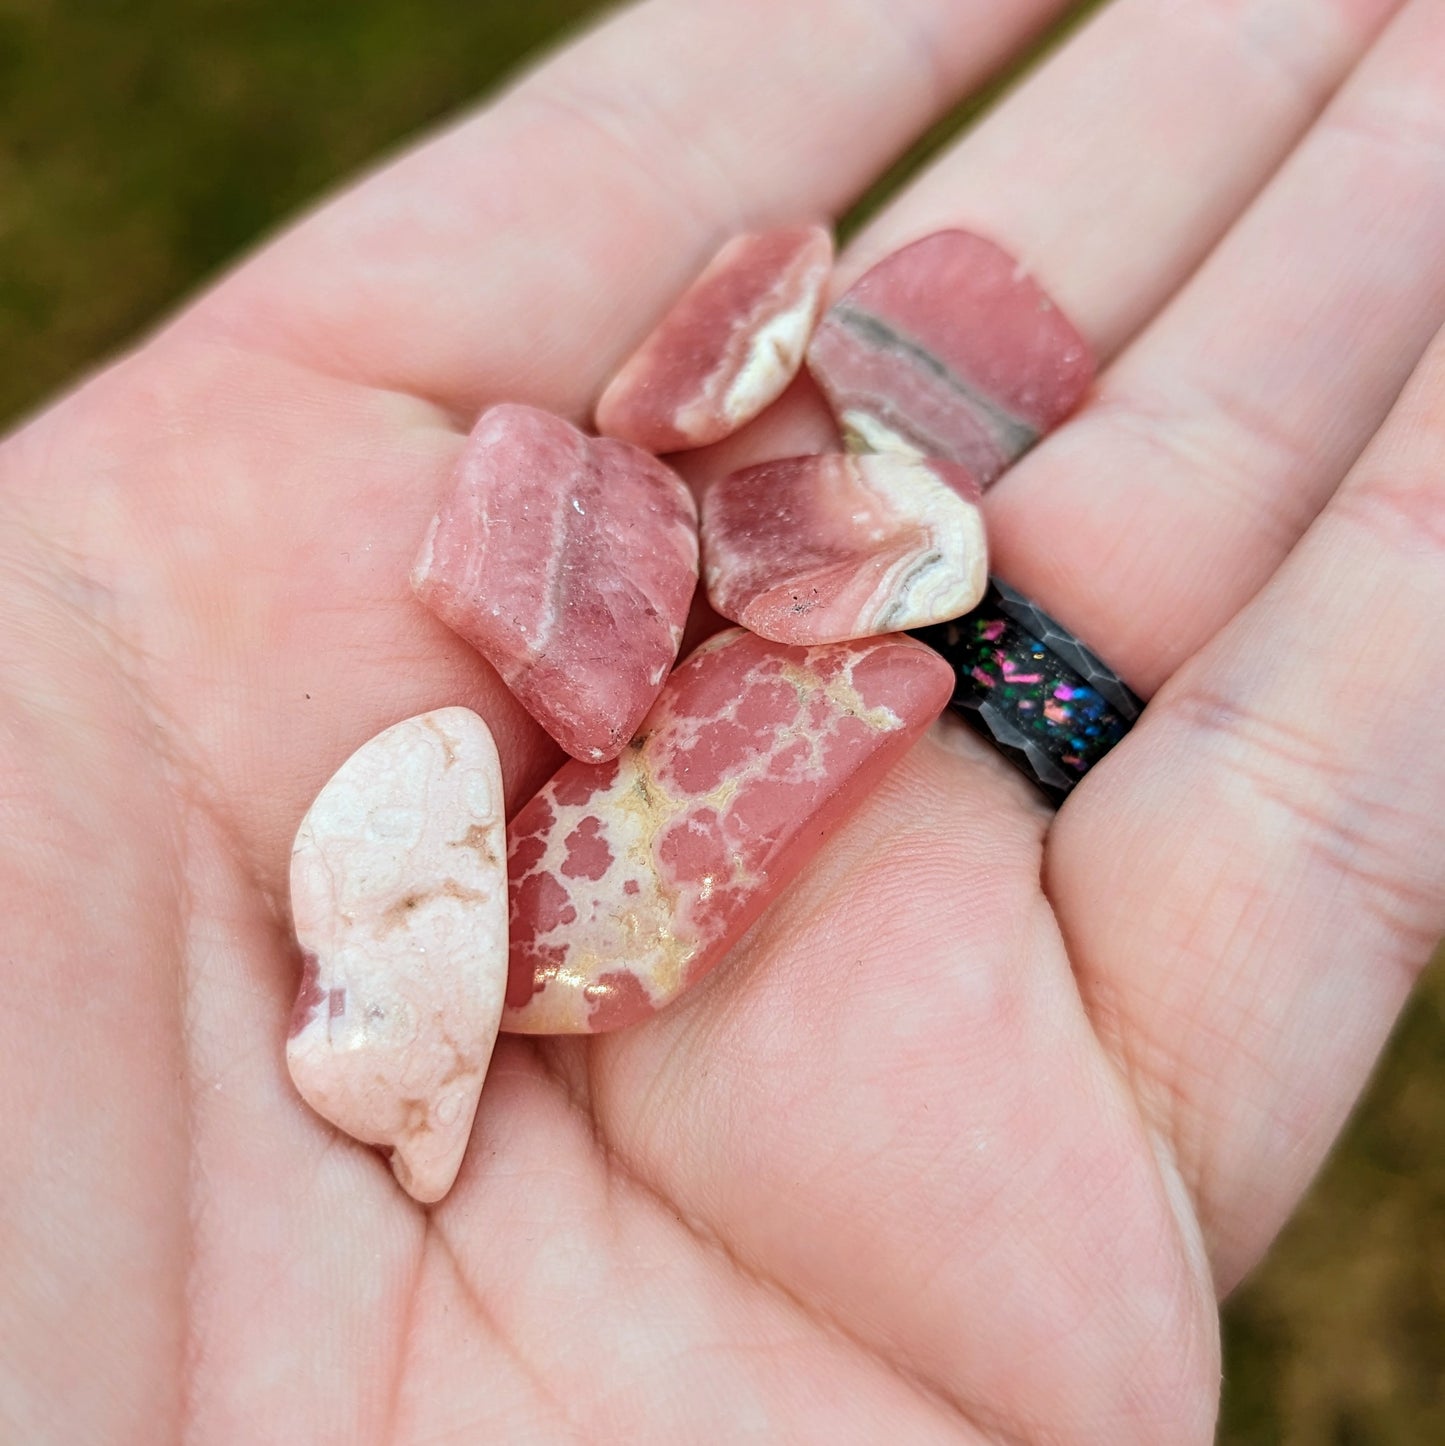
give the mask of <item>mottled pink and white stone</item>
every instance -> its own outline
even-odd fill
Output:
[[[961,462],[985,486],[1078,405],[1093,379],[1094,365],[1088,345],[1051,299],[1015,259],[988,240],[963,230],[948,230],[925,237],[881,260],[830,308],[815,332],[807,354],[808,368],[824,393],[853,451],[895,451]]]
[[[564,420],[534,407],[504,403],[483,414],[459,459],[453,489],[431,524],[412,572],[416,596],[485,657],[532,715],[571,756],[593,762],[615,757],[633,735],[676,658],[698,574],[696,507],[683,481],[660,461],[624,441],[590,438]]]
[[[781,395],[796,374],[821,307],[833,257],[831,234],[821,226],[800,226],[738,236],[727,243],[610,382],[596,407],[596,429],[659,453],[699,447],[722,439],[753,419]]]
[[[618,760],[597,767],[570,762],[516,815],[509,831],[512,953],[504,1029],[527,1033],[598,1032],[639,1022],[667,1005],[705,975],[948,702],[954,683],[952,670],[935,652],[905,636],[809,648],[787,648],[734,628],[707,641],[676,669],[637,738]]]
[[[968,470],[956,464],[887,454],[853,456],[833,454],[780,459],[744,469],[716,482],[704,498],[701,527],[707,590],[714,611],[766,638],[788,644],[840,642],[950,620],[979,603],[987,585],[987,551],[979,490]]]
[[[299,1093],[317,1113],[358,1140],[385,1148],[398,1182],[418,1201],[435,1202],[447,1193],[461,1164],[496,1036],[505,993],[508,955],[504,804],[497,750],[485,722],[463,707],[429,712],[392,726],[357,750],[322,789],[300,825],[291,859],[291,908],[304,968],[287,1044],[287,1063]]]

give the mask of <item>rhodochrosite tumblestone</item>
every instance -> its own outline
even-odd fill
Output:
[[[638,736],[618,760],[597,767],[568,762],[516,816],[509,831],[512,953],[504,1029],[530,1033],[597,1032],[638,1022],[665,1006],[703,976],[943,707],[953,687],[953,671],[931,650],[904,636],[803,649],[779,646],[740,630],[728,630],[699,647],[672,675]]]
[[[827,229],[810,225],[739,236],[728,242],[617,374],[595,409],[597,430],[657,452],[694,448],[722,439],[758,415],[782,393],[797,372],[820,309],[832,261],[832,241]]]
[[[851,446],[858,450],[901,451],[955,461],[969,467],[984,486],[1077,406],[1093,378],[1093,361],[1087,344],[1041,288],[1012,257],[991,242],[965,231],[938,232],[899,250],[874,266],[828,310],[813,337],[807,355],[809,370],[823,390]]]
[[[297,1089],[314,1110],[356,1139],[388,1148],[396,1179],[419,1201],[437,1201],[451,1186],[463,1156],[496,1036],[506,983],[508,945],[502,784],[496,749],[484,721],[464,708],[445,708],[393,725],[354,753],[323,788],[298,828],[291,864],[291,907],[304,963],[287,1046],[288,1065]]]
[[[486,657],[521,703],[571,756],[594,762],[614,757],[632,736],[675,660],[698,574],[696,508],[682,479],[655,458],[623,441],[590,438],[564,420],[534,407],[506,403],[490,409],[478,422],[458,463],[454,488],[431,524],[412,573],[419,599]]]
[[[834,642],[877,635],[956,617],[979,602],[987,583],[987,553],[978,489],[967,469],[953,464],[886,454],[855,456],[833,454],[782,459],[747,468],[719,481],[707,492],[702,511],[704,566],[710,602],[718,613],[773,641],[795,644]]]

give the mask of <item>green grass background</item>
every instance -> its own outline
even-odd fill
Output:
[[[17,0],[0,0],[0,422],[16,418],[144,328],[278,221],[355,168],[478,95],[526,55],[601,6],[591,0]],[[1445,1442],[1445,974],[1436,966],[1402,1024],[1365,1103],[1277,1251],[1227,1308],[1223,1442],[1299,1446],[1406,1446]],[[893,179],[967,119],[962,112],[914,151]]]

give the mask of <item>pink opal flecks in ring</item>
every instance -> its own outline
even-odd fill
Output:
[[[464,1154],[502,1013],[508,958],[504,807],[499,763],[491,732],[478,716],[463,708],[444,708],[393,725],[354,753],[323,788],[298,828],[291,863],[291,908],[304,968],[287,1044],[287,1064],[299,1093],[316,1112],[358,1140],[387,1148],[397,1181],[420,1202],[437,1201],[449,1191]]]
[[[588,437],[563,419],[529,406],[505,404],[490,409],[475,426],[458,463],[455,485],[430,527],[413,570],[412,585],[422,602],[485,656],[520,702],[571,756],[594,762],[614,757],[633,735],[675,661],[698,575],[696,507],[682,479],[655,458],[626,442]]]
[[[801,226],[739,236],[728,242],[616,375],[595,409],[597,430],[656,452],[671,452],[717,442],[757,416],[784,391],[797,372],[819,312],[833,259],[830,233],[821,226]]]
[[[1064,315],[1017,261],[991,242],[960,229],[936,233],[899,250],[872,267],[825,315],[808,347],[808,368],[825,394],[851,448],[860,451],[896,451],[951,460],[969,467],[984,487],[1078,405],[1093,379],[1094,365],[1088,345]]]
[[[704,643],[674,672],[637,738],[619,759],[601,766],[568,763],[516,816],[509,831],[512,953],[504,1029],[527,1033],[592,1033],[637,1023],[664,1007],[702,977],[946,705],[954,684],[952,671],[935,652],[904,636],[803,649],[782,647],[735,628]]]
[[[950,620],[974,607],[987,586],[987,547],[977,485],[961,465],[887,454],[853,456],[836,454],[780,459],[741,470],[714,484],[704,499],[701,524],[705,574],[710,602],[718,613],[773,641],[791,644],[839,642]]]

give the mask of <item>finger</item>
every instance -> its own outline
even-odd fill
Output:
[[[839,269],[841,286],[889,251],[942,227],[964,227],[993,239],[1031,268],[1101,356],[1109,356],[1180,284],[1280,161],[1360,55],[1399,0],[1250,0],[1228,5],[1160,5],[1150,0],[1123,0],[1105,10],[964,140],[925,173],[859,237]]]
[[[1445,11],[1428,1],[1408,8],[1380,41],[1287,164],[1181,293],[1103,378],[1090,407],[1008,474],[987,499],[994,568],[1093,643],[1143,692],[1151,692],[1251,597],[1293,546],[1380,424],[1445,314],[1445,167]]]
[[[625,11],[526,79],[495,105],[365,182],[286,236],[203,303],[191,321],[335,374],[436,399],[466,415],[495,399],[533,401],[573,415],[587,408],[605,379],[729,232],[836,212],[937,115],[1064,7],[1064,0],[813,0],[781,6],[766,0],[655,0]]]
[[[1438,621],[1445,597],[1445,338],[1437,338],[1386,427],[1275,578],[1230,626],[1165,685],[1129,742],[1058,817],[1046,877],[1088,999],[1173,1144],[1206,1228],[1217,1279],[1225,1289],[1256,1259],[1300,1195],[1359,1091],[1406,994],[1445,926],[1445,772],[1439,742],[1445,724],[1438,682],[1445,665]]]
[[[1147,0],[1122,0],[1102,13],[882,213],[841,259],[836,284],[841,289],[883,254],[939,227],[964,227],[988,236],[1029,266],[1105,361],[1192,271],[1282,160],[1365,50],[1399,0],[1343,5],[1307,0],[1249,0],[1238,6],[1159,6]],[[686,465],[698,485],[773,448],[807,450],[825,419],[799,417],[786,434],[773,421]]]

